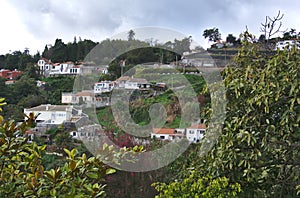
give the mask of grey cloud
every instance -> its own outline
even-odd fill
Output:
[[[264,20],[264,15],[275,15],[278,9],[286,10],[288,15],[290,10],[295,10],[296,6],[300,6],[298,1],[291,5],[288,1],[272,0],[251,0],[247,1],[241,0],[188,0],[184,1],[164,0],[126,0],[92,0],[88,1],[70,0],[61,1],[59,0],[32,0],[22,1],[12,0],[11,2],[20,14],[21,19],[29,31],[38,38],[45,38],[58,35],[69,35],[88,34],[92,32],[111,35],[121,28],[130,26],[134,27],[139,26],[158,26],[176,29],[187,34],[193,33],[201,37],[203,30],[210,27],[218,27],[222,32],[231,33],[239,33],[244,30],[246,25],[250,26],[256,32],[259,28],[260,23]]]

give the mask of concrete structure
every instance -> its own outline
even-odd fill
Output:
[[[49,74],[50,76],[57,75],[75,75],[80,74],[80,68],[79,66],[75,66],[73,62],[69,61],[70,62],[61,63],[58,65],[53,65],[53,66]]]
[[[80,66],[76,65],[74,65],[74,63],[70,61],[62,63],[52,63],[51,60],[45,59],[46,58],[42,58],[38,61],[37,65],[39,69],[41,75],[46,76],[44,77],[59,75],[76,75],[81,73],[81,69]]]
[[[112,91],[115,85],[115,83],[111,81],[100,81],[102,82],[95,83],[94,86],[94,93],[96,94],[100,94],[105,92],[109,92]]]
[[[130,78],[132,79],[127,80],[124,85],[124,88],[127,89],[137,89],[150,88],[150,84],[148,83],[146,79],[140,78]]]
[[[287,49],[291,50],[289,49],[293,49],[291,48],[296,45],[296,48],[299,49],[300,49],[300,41],[296,40],[283,40],[285,41],[280,41],[276,43],[276,45],[275,49],[283,50],[287,48]]]
[[[206,128],[207,127],[203,124],[196,124],[191,126],[186,129],[186,137],[188,140],[189,141],[195,143],[199,142],[204,136]]]
[[[92,90],[87,90],[80,92],[76,93],[68,92],[63,92],[61,98],[61,103],[64,104],[78,104],[82,105],[83,104],[87,106],[85,107],[90,107],[93,105],[95,105],[95,107],[102,107],[110,105],[110,101],[108,96],[95,96],[95,95]]]
[[[156,138],[158,139],[170,141],[177,140],[181,139],[185,137],[184,131],[185,131],[184,129],[180,129],[166,128],[154,128],[152,133],[151,134],[151,138]]]
[[[62,92],[61,103],[64,104],[76,104],[76,95],[74,93],[70,92]]]
[[[37,65],[39,69],[40,75],[42,75],[46,77],[49,76],[50,71],[53,69],[53,63],[51,62],[52,61],[44,58],[42,58],[39,60],[38,61]]]
[[[125,88],[125,85],[126,81],[127,81],[131,79],[131,77],[127,76],[123,76],[121,77],[116,80],[117,86],[119,88]]]
[[[38,115],[36,122],[39,123],[44,122],[42,123],[53,125],[57,125],[61,124],[66,121],[70,121],[72,117],[72,112],[73,106],[63,105],[57,105],[46,104],[42,105],[27,109],[24,109],[24,114],[29,115],[31,112],[35,114],[33,115]]]
[[[76,96],[76,104],[80,104],[83,103],[87,104],[90,103],[94,103],[95,101],[95,96],[93,92],[94,91],[88,90],[84,90],[86,91],[83,91],[76,93],[75,98]]]
[[[86,139],[91,139],[95,140],[95,138],[97,138],[102,135],[101,129],[102,130],[100,125],[96,124],[92,125],[88,125],[84,126],[78,128],[78,131],[74,131],[70,132],[70,135],[75,139],[81,139],[79,140]]]
[[[83,75],[96,74],[108,74],[108,67],[107,65],[99,66],[95,66],[87,65],[84,63],[80,65],[81,70],[81,74]]]

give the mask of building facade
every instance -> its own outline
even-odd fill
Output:
[[[28,116],[31,112],[35,114],[33,115],[37,115],[36,121],[37,123],[41,123],[57,125],[61,124],[66,121],[70,121],[72,117],[72,112],[73,106],[64,105],[60,105],[42,104],[44,105],[37,106],[32,108],[24,109],[24,114]]]

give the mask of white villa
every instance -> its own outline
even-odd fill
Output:
[[[150,83],[148,83],[146,79],[140,78],[135,78],[127,76],[122,76],[116,80],[117,88],[133,89],[137,89],[150,88]]]
[[[79,66],[75,66],[74,63],[69,61],[70,62],[61,63],[58,65],[53,65],[53,66],[49,74],[50,76],[53,75],[75,75],[80,74],[80,68]]]
[[[81,102],[86,103],[91,103],[95,101],[95,97],[93,91],[89,90],[85,90],[80,92],[75,93],[69,92],[64,92],[62,93],[61,102],[63,104],[77,104]]]
[[[163,140],[168,140],[170,141],[177,140],[181,139],[185,137],[184,131],[185,131],[184,129],[180,129],[166,128],[154,128],[152,133],[151,134],[151,138],[155,138]]]
[[[123,76],[121,77],[116,80],[117,86],[119,88],[125,88],[125,83],[132,78],[128,76]]]
[[[80,66],[78,66],[74,65],[74,63],[70,61],[62,63],[52,63],[51,60],[45,59],[46,58],[42,58],[38,61],[37,65],[39,69],[41,75],[45,76],[58,75],[75,75],[80,74],[81,70]]]
[[[75,93],[69,92],[62,92],[61,99],[61,103],[64,104],[84,104],[88,107],[90,107],[93,105],[97,106],[95,107],[99,107],[108,106],[110,103],[110,98],[107,96],[97,96],[94,94],[93,90],[86,90],[79,92]]]
[[[96,94],[100,94],[105,92],[109,92],[112,91],[115,85],[115,83],[111,81],[100,81],[102,82],[95,83],[94,86],[94,93]]]
[[[73,106],[64,105],[60,105],[42,104],[44,105],[37,106],[32,108],[24,109],[24,113],[25,115],[29,115],[32,111],[34,114],[34,115],[38,115],[37,119],[36,120],[37,123],[42,122],[46,124],[50,124],[57,125],[61,124],[66,121],[70,121],[72,117],[72,114]]]
[[[39,59],[37,64],[39,68],[40,74],[44,76],[48,76],[50,72],[53,67],[53,63],[51,62],[52,61],[44,58],[41,58],[40,61]]]
[[[123,88],[128,89],[137,89],[150,88],[150,84],[148,83],[146,79],[140,78],[132,78],[130,79],[125,82],[125,87]]]
[[[293,48],[292,47],[296,45],[296,48],[299,49],[300,49],[300,41],[296,40],[283,40],[285,41],[280,41],[276,43],[276,45],[275,49],[284,50],[287,46],[289,50]]]
[[[189,141],[195,143],[199,142],[204,136],[206,130],[206,126],[203,124],[196,124],[191,126],[186,129],[186,136],[188,140]]]

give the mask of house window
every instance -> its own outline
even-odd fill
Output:
[[[194,130],[189,130],[189,134],[194,134]]]
[[[86,136],[86,133],[85,132],[81,132],[80,135],[82,136]]]
[[[160,139],[165,139],[165,136],[160,136]]]
[[[76,132],[73,132],[72,135],[73,136],[75,137],[76,136]]]

